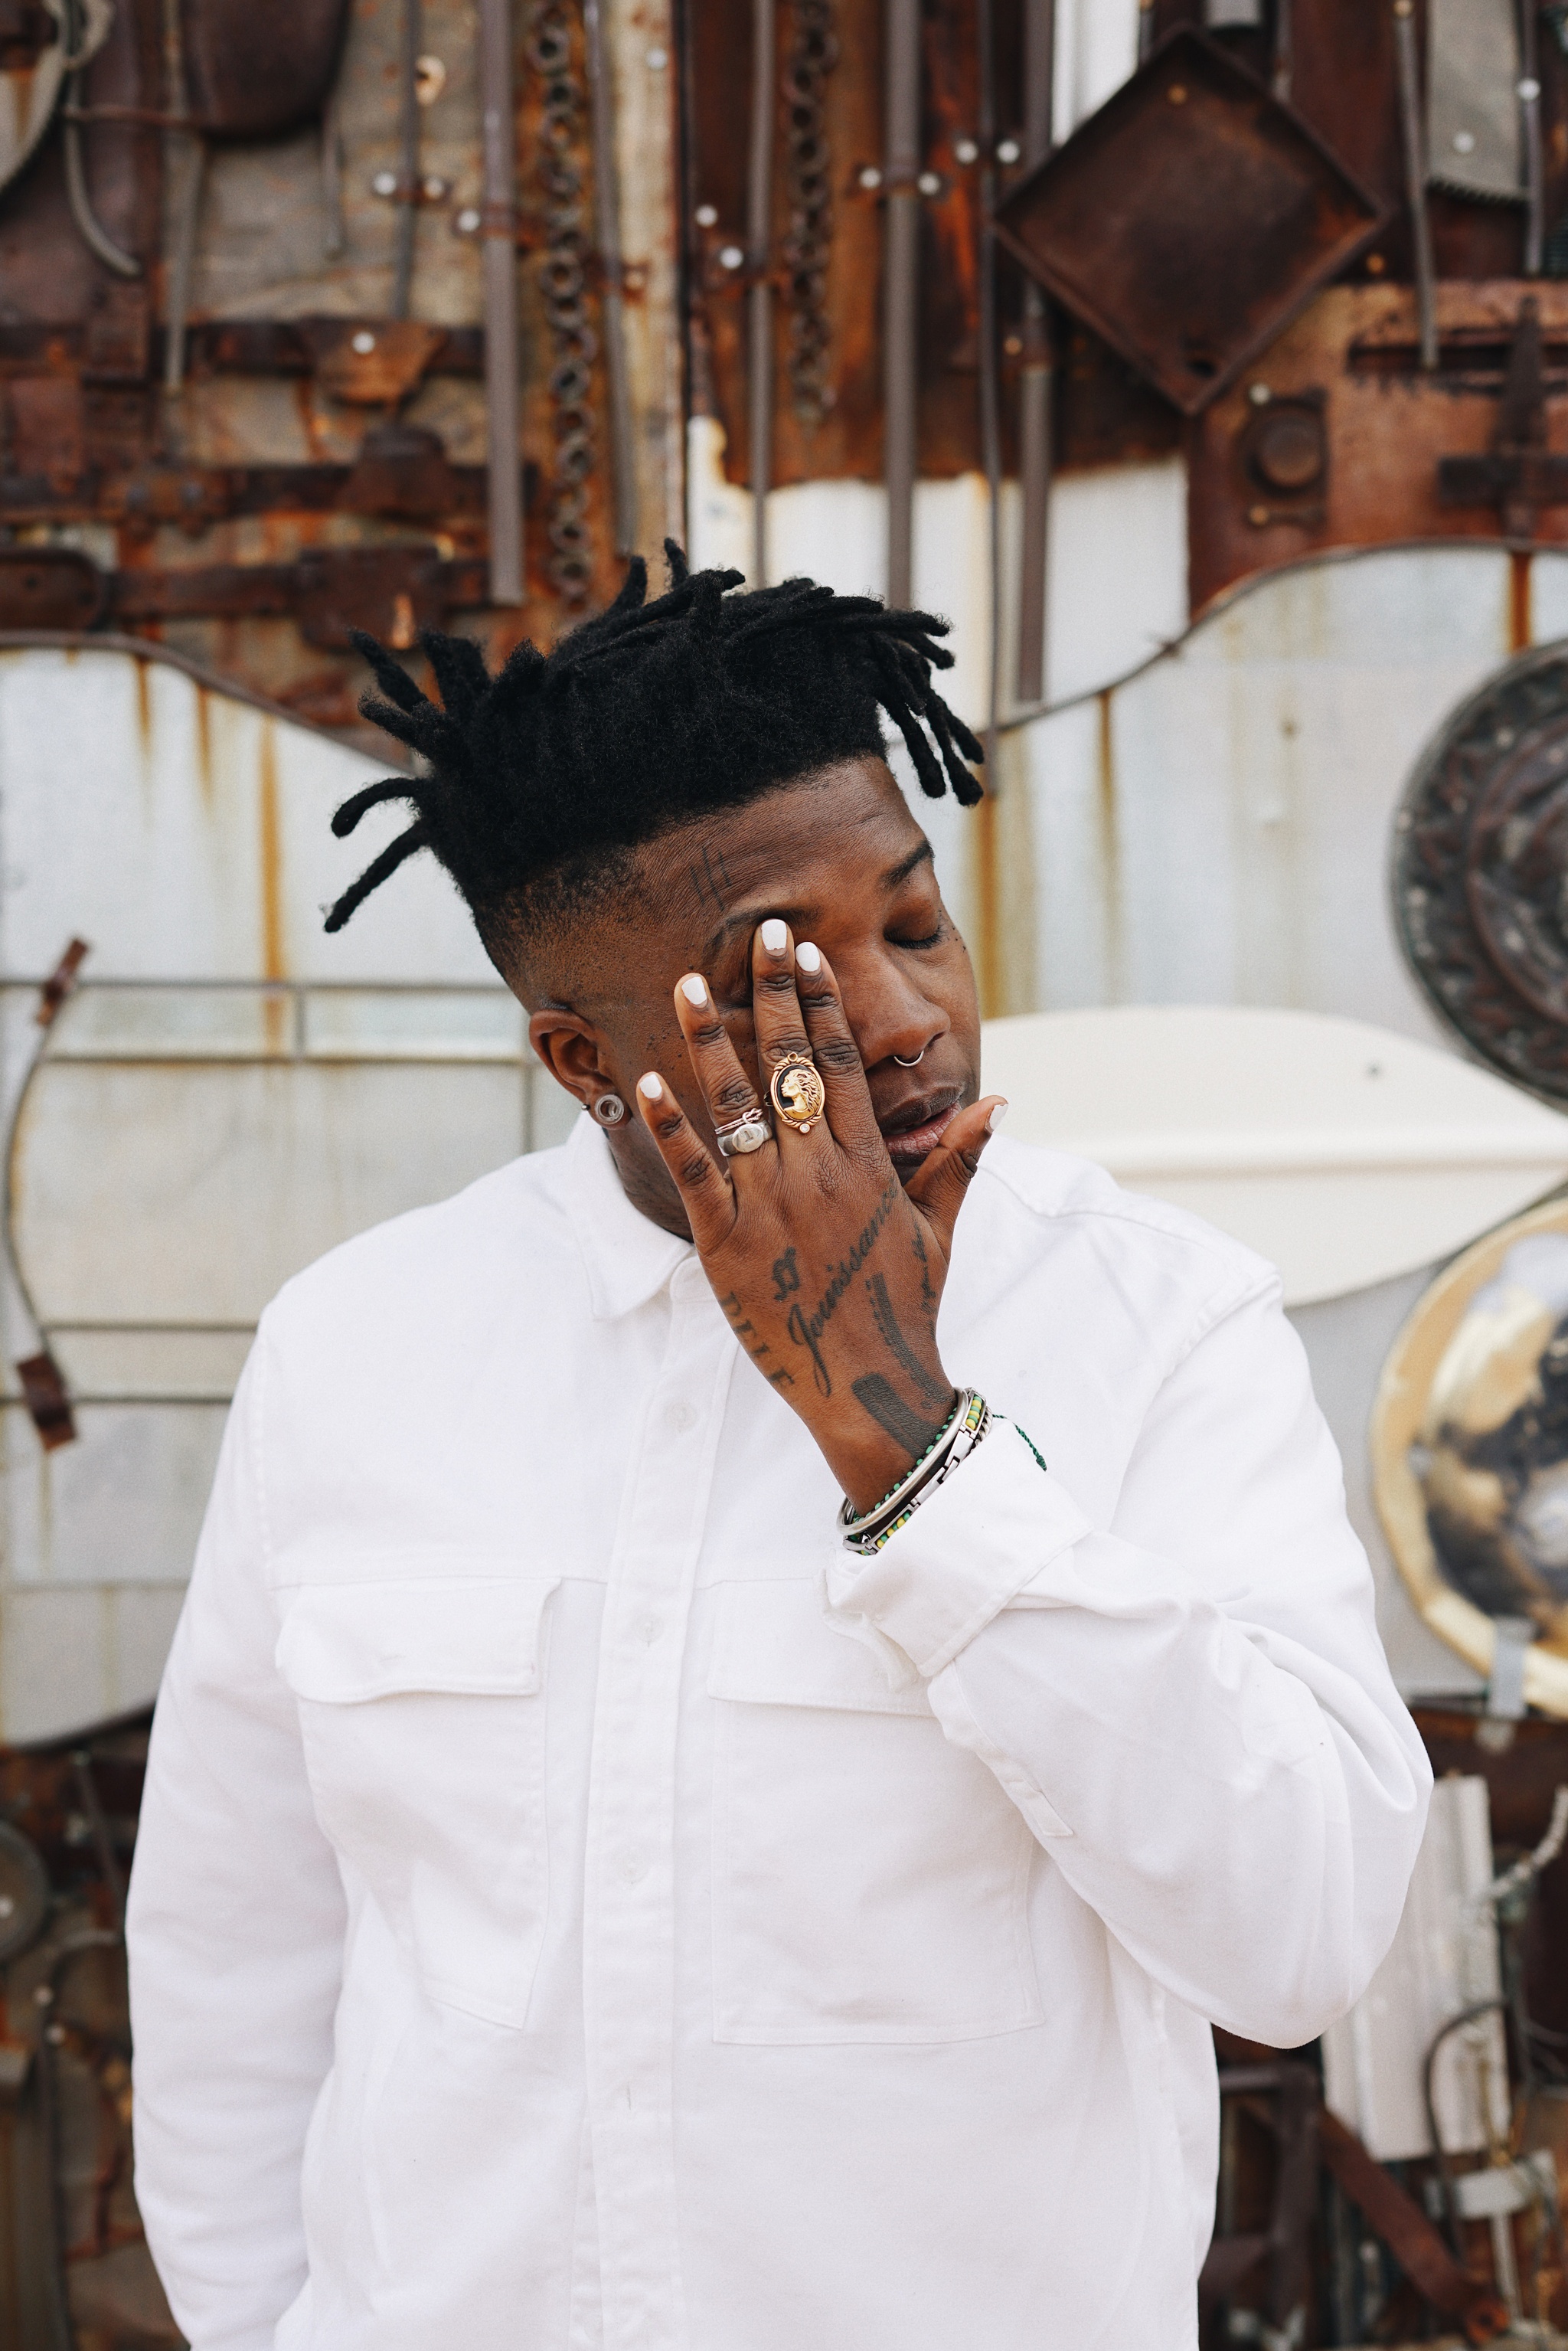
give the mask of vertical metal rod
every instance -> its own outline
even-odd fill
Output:
[[[1393,0],[1407,203],[1411,217],[1422,368],[1435,371],[1438,359],[1434,257],[1427,196],[1426,141],[1419,83],[1414,18],[1414,0]]]
[[[1153,46],[1154,18],[1154,0],[1139,0],[1137,54],[1137,60],[1140,65],[1148,57]]]
[[[1275,16],[1271,88],[1276,98],[1286,103],[1291,99],[1293,81],[1293,0],[1275,0]]]
[[[195,246],[205,164],[205,145],[200,134],[187,128],[171,128],[163,136],[165,174],[172,190],[165,209],[165,342],[163,392],[175,397],[182,392],[185,369],[187,328],[194,266]],[[183,25],[178,0],[163,0],[162,37],[168,112],[178,120],[190,115],[189,85],[185,67]]]
[[[1531,277],[1541,276],[1543,265],[1544,223],[1544,199],[1540,83],[1536,15],[1537,0],[1520,0],[1520,98],[1526,200],[1523,274]]]
[[[909,606],[913,592],[913,520],[918,403],[918,266],[920,216],[921,52],[920,0],[887,0],[883,189],[885,196],[883,316],[884,423],[884,475],[887,496],[887,597],[894,607]]]
[[[752,0],[752,81],[747,211],[748,287],[748,421],[752,499],[751,585],[758,589],[768,585],[767,504],[771,475],[774,360],[771,267],[771,205],[776,114],[776,0]]]
[[[479,45],[483,160],[482,238],[486,335],[485,363],[488,471],[489,593],[493,605],[518,605],[524,601],[516,215],[516,150],[510,0],[480,0]]]
[[[616,553],[624,558],[636,551],[637,509],[634,434],[626,348],[612,73],[613,67],[603,23],[601,0],[583,0],[591,117],[595,234],[603,281],[601,318],[610,414],[613,529]]]
[[[410,314],[417,212],[420,192],[419,155],[420,137],[417,67],[421,43],[422,16],[421,0],[403,0],[400,45],[400,143],[392,316],[405,319]]]
[[[979,417],[981,455],[988,491],[988,561],[989,584],[988,706],[985,744],[988,776],[994,778],[1000,690],[1001,601],[1001,459],[997,304],[996,240],[992,225],[998,196],[996,78],[993,0],[977,0],[978,127],[981,153],[977,269]]]
[[[1022,703],[1043,701],[1046,688],[1047,580],[1051,451],[1052,373],[1047,308],[1043,291],[1030,279],[1025,284],[1022,323],[1023,353],[1019,384],[1019,455],[1022,502],[1016,693]],[[1031,171],[1046,159],[1053,143],[1055,0],[1027,0],[1025,25],[1025,85],[1024,166]]]

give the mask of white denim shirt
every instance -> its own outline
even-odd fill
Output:
[[[1393,1936],[1420,1834],[1430,1774],[1378,1647],[1366,1562],[1344,1520],[1339,1467],[1270,1268],[1209,1229],[1071,1159],[995,1140],[963,1208],[939,1328],[946,1367],[1009,1416],[873,1562],[841,1549],[834,1481],[804,1427],[739,1353],[695,1255],[624,1199],[603,1136],[585,1122],[570,1142],[347,1244],[288,1285],[268,1311],[235,1405],[191,1591],[159,1705],[131,1904],[138,2191],[157,2264],[195,2351],[1183,2351],[1197,2342],[1194,2285],[1213,2219],[1218,2110],[1209,2020],[1275,2044],[1300,2044],[1353,2002]]]

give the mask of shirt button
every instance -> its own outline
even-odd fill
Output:
[[[644,1646],[651,1646],[659,1639],[662,1630],[661,1620],[652,1615],[639,1620],[635,1628],[637,1636]]]
[[[685,1401],[675,1401],[667,1407],[665,1416],[667,1426],[675,1433],[683,1433],[692,1426],[694,1416],[690,1406]]]
[[[646,1875],[647,1867],[645,1857],[640,1853],[632,1853],[626,1857],[622,1865],[622,1876],[628,1886],[637,1886]]]

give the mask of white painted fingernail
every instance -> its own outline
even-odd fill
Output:
[[[798,967],[810,974],[817,974],[821,967],[821,957],[820,950],[813,943],[807,942],[797,946],[796,961]]]
[[[698,1008],[707,1002],[707,993],[705,980],[699,975],[691,975],[683,979],[680,985],[684,995],[690,1003]]]
[[[987,1125],[987,1132],[994,1132],[1007,1116],[1009,1105],[1005,1099],[994,1104],[988,1117]]]
[[[787,926],[781,919],[770,918],[762,924],[760,927],[763,945],[768,951],[775,954],[781,953],[785,947],[787,936]]]
[[[661,1097],[663,1091],[662,1080],[656,1072],[644,1073],[638,1082],[638,1091],[649,1100],[656,1100]]]

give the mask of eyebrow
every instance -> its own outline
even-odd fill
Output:
[[[760,921],[770,916],[783,919],[793,931],[800,932],[802,916],[809,918],[810,910],[768,902],[758,908],[741,909],[725,917],[709,937],[704,950],[704,964],[710,963],[735,932],[743,928],[754,928]],[[923,837],[917,847],[879,876],[878,890],[884,896],[893,895],[921,866],[934,862],[934,849],[928,839]]]

